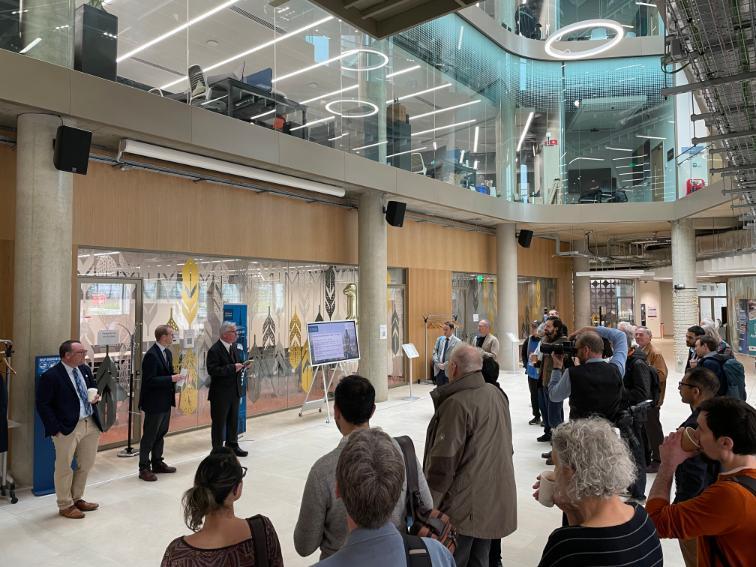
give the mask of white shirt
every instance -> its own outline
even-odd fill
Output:
[[[230,355],[231,351],[230,350],[232,346],[231,344],[226,342],[221,339],[221,341],[224,346],[229,353]]]
[[[86,405],[79,395],[79,392],[76,379],[73,374],[74,368],[62,363],[67,373],[79,400],[80,411],[79,416],[80,420],[85,418],[91,415],[91,404],[87,403]],[[80,370],[76,369],[83,383],[85,391],[87,390],[86,382]]]

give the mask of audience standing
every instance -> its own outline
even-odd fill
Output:
[[[435,412],[427,431],[424,468],[435,506],[449,517],[458,532],[458,544],[455,557],[457,567],[488,565],[491,540],[504,538],[516,529],[516,491],[512,458],[513,451],[511,423],[508,398],[493,385],[486,384],[481,373],[482,359],[478,350],[461,344],[453,353],[448,367],[450,384],[432,391]]]
[[[654,368],[658,377],[658,392],[653,393],[654,397],[658,397],[658,402],[648,409],[645,427],[646,444],[649,464],[648,472],[653,473],[657,471],[660,460],[659,449],[664,437],[663,430],[660,420],[660,409],[664,401],[668,371],[666,363],[661,353],[652,342],[652,332],[646,327],[638,327],[635,331],[635,341],[646,356],[648,364]]]

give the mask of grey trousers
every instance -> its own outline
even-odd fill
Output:
[[[457,567],[489,567],[489,552],[491,540],[487,539],[481,539],[470,536],[457,535],[457,547],[454,556],[455,562]]]

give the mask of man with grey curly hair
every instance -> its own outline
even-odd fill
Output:
[[[600,565],[608,566],[631,565],[638,567],[650,567],[662,564],[662,548],[654,526],[642,506],[625,504],[619,496],[635,479],[635,467],[630,451],[607,420],[595,416],[564,423],[554,430],[552,440],[555,469],[555,486],[553,500],[566,514],[569,526],[560,528],[551,533],[538,567],[557,565],[561,567]]]

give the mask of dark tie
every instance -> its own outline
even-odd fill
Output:
[[[233,362],[235,363],[236,361],[234,345],[232,343],[229,348],[229,354],[232,361]]]
[[[162,353],[166,367],[170,369],[170,365],[167,352],[167,349],[162,349]]]
[[[446,359],[449,342],[450,340],[448,336],[445,340],[445,342],[442,355],[442,362],[446,362]]]
[[[76,368],[75,367],[72,371],[78,395],[80,399],[84,406],[86,415],[88,416],[92,414],[92,407],[88,400],[86,387],[84,382]]]

